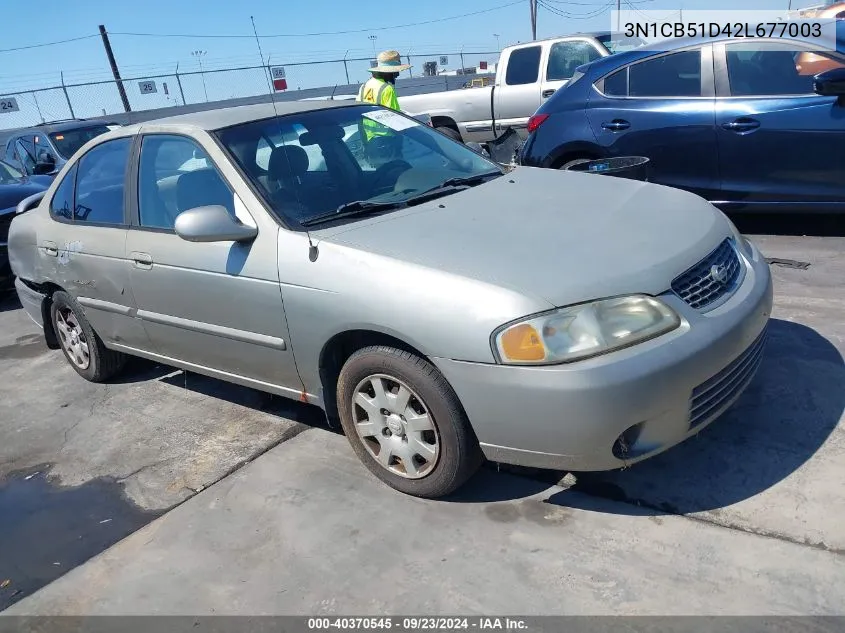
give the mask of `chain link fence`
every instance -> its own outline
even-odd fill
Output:
[[[368,70],[374,62],[370,57],[287,63],[270,61],[269,65],[226,69],[207,69],[144,77],[125,78],[120,82],[129,107],[128,113],[117,81],[106,81],[61,85],[47,88],[0,94],[0,130],[9,130],[62,119],[104,117],[121,124],[153,119],[182,111],[192,111],[267,101],[271,99],[290,100],[328,96],[347,96],[356,94],[359,86],[370,76]],[[403,58],[413,67],[402,73],[398,83],[400,95],[442,91],[461,87],[474,76],[492,73],[498,52],[419,54],[410,53]],[[270,68],[283,66],[287,87],[283,90],[274,90]]]

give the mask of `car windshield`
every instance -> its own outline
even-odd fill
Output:
[[[504,173],[503,169],[474,151],[404,114],[369,105],[354,105],[303,112],[252,122],[220,130],[216,134],[227,151],[239,165],[277,215],[296,225],[305,226],[377,210],[381,212],[406,206],[425,196],[445,195],[469,186],[475,186]]]
[[[23,173],[16,168],[6,162],[0,161],[0,184],[13,184],[24,178]]]
[[[597,36],[598,41],[607,48],[610,53],[614,54],[636,49],[646,44],[647,42],[637,37],[626,37],[620,32],[615,34],[606,34]]]
[[[79,149],[90,140],[110,130],[106,125],[98,125],[81,128],[72,129],[51,133],[49,136],[61,157],[67,160]]]

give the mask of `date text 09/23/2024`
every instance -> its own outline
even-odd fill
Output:
[[[527,623],[520,618],[494,617],[405,617],[399,618],[383,617],[315,617],[308,619],[307,625],[309,630],[344,630],[351,631],[390,630],[402,632],[421,631],[469,630],[527,630]]]

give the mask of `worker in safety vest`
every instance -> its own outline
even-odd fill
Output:
[[[377,57],[377,65],[369,69],[373,76],[359,90],[357,101],[386,107],[399,112],[400,108],[395,86],[395,82],[401,72],[410,68],[410,64],[402,64],[399,52],[391,50],[382,52]],[[389,127],[363,116],[361,122],[362,140],[371,162],[382,163],[396,158],[401,148],[401,141]]]

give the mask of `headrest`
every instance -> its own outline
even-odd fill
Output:
[[[312,145],[316,145],[323,142],[338,141],[343,139],[345,134],[341,126],[334,124],[323,125],[303,134],[299,138],[299,143],[304,146]]]
[[[178,178],[176,186],[176,201],[179,212],[202,206],[224,204],[231,203],[233,196],[231,192],[214,169],[210,168],[205,168],[181,174]]]
[[[301,176],[307,172],[309,165],[309,161],[307,153],[301,147],[294,145],[284,145],[274,148],[270,156],[268,168],[269,175],[278,180],[287,175],[297,177]]]

